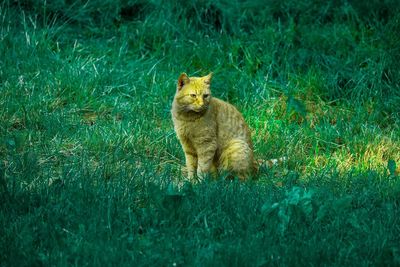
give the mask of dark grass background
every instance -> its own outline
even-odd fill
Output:
[[[19,1],[5,0],[0,6],[0,266],[280,266],[400,266],[400,261],[400,70],[400,13],[398,1],[113,1]],[[194,76],[207,74],[214,71],[213,94],[236,105],[243,113],[252,130],[256,156],[261,159],[289,156],[288,162],[273,168],[262,168],[255,181],[242,183],[219,180],[193,185],[183,183],[184,156],[173,130],[169,112],[177,78],[182,71]]]

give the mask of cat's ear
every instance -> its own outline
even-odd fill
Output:
[[[181,73],[178,79],[177,88],[178,91],[181,90],[184,85],[189,83],[190,82],[189,78],[186,73]]]
[[[204,84],[205,83],[209,85],[211,82],[211,80],[213,73],[212,72],[210,73],[206,76],[203,77]]]

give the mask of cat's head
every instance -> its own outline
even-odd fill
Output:
[[[180,109],[184,111],[188,111],[201,112],[205,111],[208,107],[211,100],[211,94],[210,85],[212,76],[212,72],[206,76],[200,77],[188,77],[186,73],[182,73],[178,79],[177,86],[177,90],[175,98]]]

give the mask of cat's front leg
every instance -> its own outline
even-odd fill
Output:
[[[198,161],[197,174],[198,178],[202,179],[207,175],[211,173],[214,175],[216,171],[216,169],[213,163],[213,161],[216,151],[216,145],[212,144],[207,144],[209,145],[203,145],[204,149],[200,149],[198,152]]]
[[[196,173],[197,168],[198,164],[198,160],[197,155],[194,154],[194,153],[187,151],[185,151],[185,159],[186,163],[187,175],[188,179],[193,179]]]
[[[183,150],[185,155],[185,159],[186,167],[187,178],[190,180],[194,179],[195,174],[196,174],[198,163],[198,159],[196,151],[192,143],[193,142],[190,142],[188,138],[187,138],[183,135],[178,135]]]

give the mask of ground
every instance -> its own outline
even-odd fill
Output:
[[[234,1],[229,4],[222,1],[186,1],[184,7],[172,1],[75,1],[6,1],[0,4],[0,246],[0,266],[78,265],[160,266],[293,266],[328,265],[333,266],[400,265],[400,177],[400,72],[400,12],[396,1],[353,1],[328,3],[323,1]],[[212,87],[214,95],[232,103],[242,112],[252,131],[256,157],[261,160],[286,156],[289,161],[272,168],[262,167],[255,180],[247,182],[212,180],[193,185],[183,182],[184,155],[174,132],[169,112],[179,73],[185,72],[192,76],[204,75],[212,71],[214,75]]]

